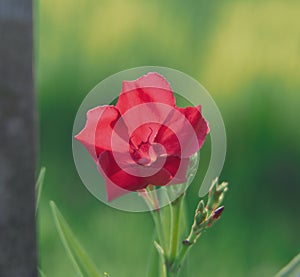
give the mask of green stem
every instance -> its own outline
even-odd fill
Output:
[[[145,201],[150,209],[150,210],[153,220],[155,227],[156,232],[159,245],[163,248],[164,248],[165,240],[165,236],[162,221],[161,214],[161,210],[159,206],[157,195],[154,190],[153,187],[154,186],[150,186],[146,189],[142,190],[139,191],[140,195]],[[159,269],[159,276],[162,277],[166,277],[166,268],[164,260],[164,257],[162,257],[160,252],[158,255],[160,256],[159,263],[160,264]]]
[[[143,198],[150,209],[151,213],[154,223],[158,238],[158,240],[161,245],[165,243],[165,239],[163,227],[162,225],[161,212],[158,201],[156,193],[154,193],[153,188],[153,186],[150,186],[146,189],[140,190],[139,192],[141,197],[143,197]]]
[[[171,219],[170,230],[171,235],[170,239],[169,252],[167,255],[165,262],[166,262],[166,277],[174,277],[178,276],[179,268],[180,267],[173,267],[176,263],[179,246],[180,224],[181,212],[183,203],[184,195],[183,193],[182,195],[170,204]]]
[[[151,198],[154,205],[155,209],[151,211],[155,225],[158,235],[159,242],[163,249],[166,249],[166,239],[164,227],[164,223],[162,217],[162,212],[159,203],[157,194],[155,189],[152,185],[148,186],[150,198]]]
[[[190,249],[192,245],[183,245],[173,265],[173,268],[175,272],[178,272],[181,267],[183,264],[188,252],[189,252]]]
[[[174,261],[172,265],[172,270],[175,272],[179,272],[180,268],[181,268],[188,253],[191,248],[195,243],[200,234],[195,234],[193,227],[187,239],[183,242],[182,241],[182,246]]]
[[[184,194],[183,194],[177,199],[171,203],[171,208],[170,206],[171,212],[171,236],[170,249],[170,253],[169,262],[173,263],[176,258],[178,248],[179,234],[179,224],[181,212],[182,200],[184,198]]]
[[[151,212],[155,226],[158,238],[160,244],[164,249],[165,242],[164,235],[164,231],[161,222],[162,221],[161,218],[160,210],[153,210]]]
[[[177,277],[178,276],[177,273],[173,272],[167,270],[166,277]]]

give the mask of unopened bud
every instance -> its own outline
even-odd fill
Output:
[[[196,227],[197,226],[198,226],[206,219],[207,215],[207,211],[205,210],[201,211],[203,212],[198,211],[195,216]]]
[[[213,218],[213,220],[217,220],[221,215],[224,210],[224,206],[222,206],[218,208],[214,211]]]
[[[207,206],[209,210],[213,210],[220,205],[223,200],[225,192],[228,190],[228,183],[224,182],[223,182],[220,184],[218,184],[218,179],[215,179],[213,182],[209,192],[208,201]]]
[[[202,200],[201,200],[198,205],[197,208],[197,212],[203,212],[205,207],[204,201]]]

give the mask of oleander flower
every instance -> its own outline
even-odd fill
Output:
[[[133,81],[123,81],[122,90],[118,99],[116,106],[111,105],[99,106],[88,111],[86,124],[82,131],[75,137],[89,152],[97,165],[100,173],[105,180],[108,202],[126,193],[143,189],[149,185],[160,186],[185,183],[190,157],[201,148],[209,131],[208,125],[201,113],[201,106],[181,108],[176,106],[176,102],[170,85],[165,78],[157,73],[153,72]]]

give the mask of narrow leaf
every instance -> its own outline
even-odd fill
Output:
[[[38,268],[39,277],[46,277],[46,276],[41,269]]]
[[[149,251],[149,255],[147,267],[146,273],[147,271],[147,277],[155,277],[159,276],[160,263],[160,259],[159,255],[157,251],[153,246],[152,243]],[[157,235],[154,231],[153,240],[154,242],[157,238]]]
[[[278,272],[275,277],[299,277],[300,275],[300,252],[293,260]]]
[[[42,167],[39,174],[35,187],[36,197],[36,213],[39,205],[39,203],[43,187],[45,174],[46,172],[46,168],[44,167]]]
[[[102,276],[93,262],[88,256],[74,235],[66,221],[63,216],[58,209],[56,205],[53,201],[50,201],[50,204],[52,211],[56,227],[59,234],[60,238],[75,269],[78,276],[83,277],[100,277]]]
[[[157,250],[158,253],[160,258],[160,266],[159,273],[160,271],[159,275],[160,274],[159,276],[166,276],[165,258],[165,254],[163,249],[160,244],[156,241],[154,241],[154,245]]]
[[[160,255],[160,256],[162,259],[163,261],[164,259],[164,250],[163,249],[157,241],[154,241],[154,245]]]

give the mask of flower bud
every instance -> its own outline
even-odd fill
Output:
[[[197,210],[195,211],[199,212],[203,212],[205,207],[204,201],[202,200],[198,203]]]
[[[196,213],[195,218],[196,226],[198,226],[205,221],[205,220],[207,216],[207,211],[205,210],[204,209],[201,213],[200,211]]]
[[[216,220],[220,217],[224,210],[224,206],[222,206],[218,208],[214,211],[213,218],[213,220]]]
[[[219,186],[218,181],[218,179],[216,178],[213,182],[209,192],[208,199],[207,207],[209,210],[213,210],[217,208],[221,203],[223,200],[225,193],[228,189],[228,183],[224,182],[222,182]]]

